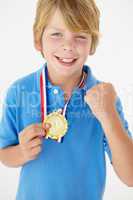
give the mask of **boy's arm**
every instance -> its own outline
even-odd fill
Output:
[[[118,114],[115,110],[112,109],[112,112],[107,116],[103,118],[102,117],[101,123],[103,128],[110,147],[112,155],[112,164],[115,171],[121,180],[127,185],[131,187],[133,187],[133,141],[128,135],[123,127]]]
[[[24,157],[20,148],[20,147],[19,143],[18,145],[12,146],[6,147],[8,148],[0,149],[0,161],[5,165],[9,167],[19,167],[26,163],[26,159]]]
[[[119,118],[121,117],[122,119],[122,110],[120,116],[119,115],[116,109],[116,100],[118,99],[116,93],[112,84],[108,83],[101,83],[91,88],[87,93],[85,97],[85,100],[91,108],[91,109],[93,113],[100,122],[101,124],[109,144],[111,150],[112,156],[112,163],[115,170],[117,174],[120,178],[126,185],[131,186],[133,187],[133,141],[129,136],[126,124],[126,129],[123,125],[122,121],[124,121]]]

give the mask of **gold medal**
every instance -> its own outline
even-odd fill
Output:
[[[66,134],[68,127],[68,123],[65,117],[57,111],[55,112],[53,112],[46,116],[44,120],[44,123],[50,123],[51,125],[51,126],[47,132],[46,136],[44,137],[54,139],[59,141],[60,143],[61,138]]]
[[[46,70],[47,70],[46,66],[44,66],[40,76],[40,89],[41,107],[41,114],[42,122],[45,123],[50,123],[51,125],[51,126],[47,132],[45,137],[48,138],[54,139],[60,142],[62,137],[65,135],[68,129],[68,123],[65,117],[67,106],[69,102],[70,98],[69,98],[65,104],[61,114],[59,111],[53,112],[47,115],[47,102],[46,81]],[[82,78],[81,82],[80,80],[79,88],[82,87],[82,86],[84,82],[85,73],[84,71]]]

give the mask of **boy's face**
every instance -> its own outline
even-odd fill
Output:
[[[48,68],[50,68],[53,72],[58,73],[61,75],[69,76],[82,71],[83,64],[84,64],[90,52],[91,44],[91,37],[89,34],[82,32],[78,33],[69,31],[64,22],[60,11],[56,10],[49,23],[45,29],[42,38],[42,51],[47,62]],[[60,59],[63,58],[68,60],[61,60]]]

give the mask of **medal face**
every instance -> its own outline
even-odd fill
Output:
[[[51,126],[48,131],[46,137],[46,138],[50,138],[53,139],[58,140],[66,134],[68,127],[68,123],[66,119],[63,115],[58,112],[53,112],[46,116],[45,120],[44,118],[44,123],[50,123],[51,125]]]

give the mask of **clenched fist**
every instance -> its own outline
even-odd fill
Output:
[[[110,83],[100,83],[93,87],[89,90],[87,92],[85,97],[85,101],[90,107],[95,116],[100,120],[103,116],[108,116],[109,113],[112,112],[112,109],[115,109],[115,105],[116,97],[117,96],[114,88],[112,84]]]

